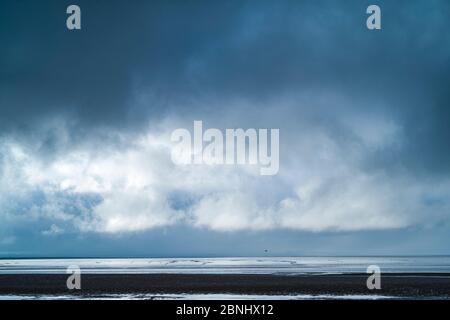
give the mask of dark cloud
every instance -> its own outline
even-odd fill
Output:
[[[99,141],[113,149],[118,140],[103,132],[139,133],[145,131],[149,123],[156,124],[174,114],[190,123],[195,119],[207,120],[209,126],[277,127],[281,129],[283,162],[289,168],[299,156],[315,158],[316,154],[301,154],[302,150],[296,148],[296,141],[310,132],[320,131],[332,138],[342,154],[350,154],[355,149],[362,150],[357,166],[366,172],[384,171],[388,176],[405,175],[429,182],[448,179],[450,172],[450,105],[450,44],[447,27],[450,16],[450,3],[446,1],[377,1],[382,10],[382,31],[368,31],[365,25],[367,1],[138,1],[75,1],[82,8],[82,31],[69,31],[65,28],[66,8],[73,1],[9,1],[0,3],[0,137],[12,137],[29,145],[40,159],[70,152],[78,144]],[[374,134],[395,131],[394,142],[379,147]],[[280,182],[272,188],[284,191],[288,188]],[[175,207],[181,201],[174,196]]]
[[[315,118],[325,118],[336,113],[381,112],[398,121],[406,131],[405,161],[425,170],[428,166],[448,170],[450,155],[445,145],[449,135],[448,91],[450,46],[445,28],[450,14],[447,1],[379,1],[383,16],[383,31],[369,32],[365,27],[365,1],[284,1],[235,1],[159,2],[137,1],[125,4],[119,1],[77,1],[82,9],[83,30],[70,33],[65,27],[65,9],[69,3],[65,1],[8,1],[2,3],[1,29],[2,49],[0,55],[1,128],[18,128],[24,132],[46,116],[59,114],[79,120],[75,127],[111,126],[118,128],[138,129],[150,119],[160,119],[168,112],[184,112],[192,114],[212,114],[215,110],[215,102],[238,98],[248,99],[259,108],[268,100],[286,95],[311,94],[308,104],[314,106],[318,96],[335,91],[356,103],[340,106],[331,102],[316,113]],[[294,110],[287,118],[303,117],[303,110]],[[212,106],[199,105],[197,101],[205,101]]]

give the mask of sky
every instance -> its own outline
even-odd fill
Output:
[[[376,255],[450,254],[450,49],[447,24],[450,20],[450,4],[447,0],[373,1],[216,1],[54,1],[8,0],[0,2],[0,257],[153,256]],[[171,160],[171,134],[177,127],[192,130],[194,120],[202,120],[205,128],[276,128],[280,130],[280,167],[277,175],[263,177],[247,166],[175,165]],[[66,29],[66,7],[76,3],[81,9],[81,30]],[[368,30],[366,8],[373,3],[381,7],[382,30]]]

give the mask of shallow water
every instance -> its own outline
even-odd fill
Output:
[[[397,299],[408,299],[405,297],[395,297],[379,295],[309,295],[305,294],[299,295],[258,295],[236,294],[112,294],[110,295],[76,295],[78,296],[70,295],[0,295],[0,300],[374,300]]]
[[[418,257],[264,257],[208,258],[150,258],[88,259],[0,259],[0,274],[40,273],[45,274],[65,273],[69,266],[76,265],[86,274],[103,274],[162,273],[193,274],[331,274],[354,273],[366,273],[368,265],[378,265],[383,273],[450,273],[450,256],[422,256]]]

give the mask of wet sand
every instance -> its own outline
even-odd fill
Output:
[[[19,295],[23,294],[40,295],[80,294],[84,295],[113,294],[237,294],[292,295],[302,294],[313,295],[373,295],[418,298],[450,298],[450,274],[419,274],[383,274],[381,280],[381,290],[369,290],[366,286],[367,274],[321,275],[263,275],[171,274],[88,274],[82,275],[81,284],[81,290],[68,290],[66,286],[67,274],[26,274],[0,275],[0,295]]]

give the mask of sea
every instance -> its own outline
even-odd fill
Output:
[[[369,266],[378,266],[382,273],[425,273],[450,274],[450,256],[372,256],[370,257],[225,257],[203,258],[102,258],[26,259],[0,259],[0,274],[65,274],[68,267],[75,266],[79,267],[83,274],[248,274],[299,275],[341,274],[352,273],[366,273]],[[395,297],[376,295],[352,296],[348,295],[338,296],[316,295],[284,295],[280,296],[217,294],[156,294],[152,295],[144,294],[117,294],[93,297],[95,299],[187,299],[191,300],[200,299],[212,300],[237,299],[273,299],[390,299]],[[74,299],[71,295],[48,296],[22,295],[0,295],[0,300],[35,299]],[[84,299],[81,295],[76,299]]]

